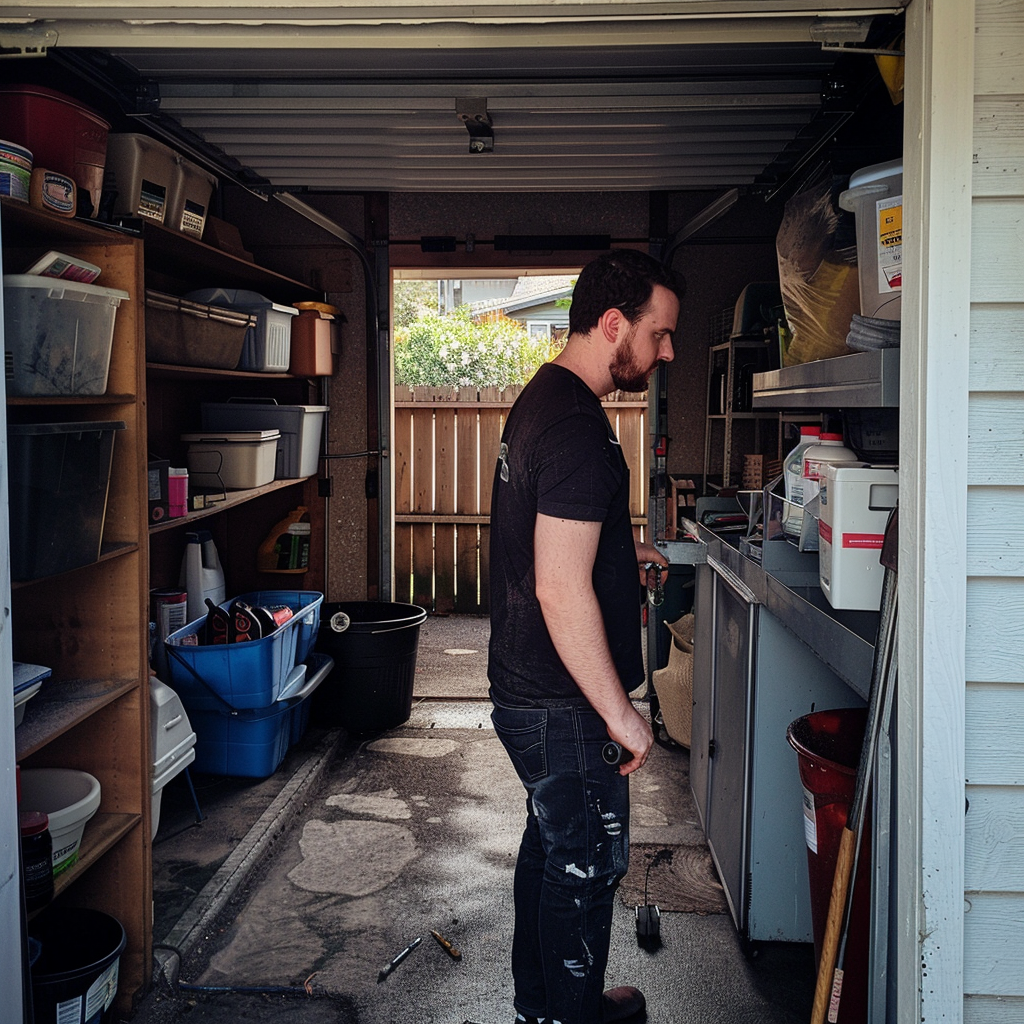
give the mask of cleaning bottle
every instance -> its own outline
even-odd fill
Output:
[[[828,464],[859,461],[857,455],[843,444],[843,437],[841,433],[831,433],[823,432],[817,441],[803,451],[803,471],[802,492],[804,507],[819,494],[821,480],[824,476],[824,467]],[[817,532],[807,550],[817,550]]]
[[[802,507],[804,503],[803,472],[803,458],[805,450],[818,441],[820,434],[820,426],[804,425],[800,427],[800,440],[786,458],[784,466],[784,477],[785,497],[790,504],[784,506],[782,524],[784,532],[790,536],[799,537],[803,518]]]
[[[205,530],[186,533],[186,545],[179,583],[187,592],[187,616],[189,623],[205,615],[207,611],[206,598],[210,599],[214,604],[221,604],[227,599],[224,576],[218,553],[210,532]]]
[[[257,553],[257,569],[262,572],[283,573],[303,573],[308,571],[311,526],[307,507],[299,506],[274,526],[265,540],[260,546]]]

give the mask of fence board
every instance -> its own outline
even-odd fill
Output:
[[[521,389],[438,389],[422,387],[395,389],[395,430],[395,562],[396,588],[401,600],[410,600],[431,610],[485,613],[489,606],[489,513],[494,472],[505,416]],[[630,512],[635,522],[646,515],[647,496],[646,403],[641,397],[616,395],[604,403],[631,471]],[[423,516],[421,521],[408,522],[409,515]]]
[[[477,394],[476,389],[461,389],[456,433],[457,467],[456,512],[476,516],[479,512],[478,488],[480,468],[478,464],[478,428],[479,414],[476,404]],[[456,549],[455,610],[463,614],[480,613],[478,528],[476,523],[464,523],[456,526]],[[469,400],[462,404],[462,398]]]

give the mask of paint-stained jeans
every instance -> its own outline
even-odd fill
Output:
[[[587,703],[568,708],[506,707],[496,701],[492,716],[493,725],[527,791],[527,818],[514,877],[515,930],[511,958],[517,1012],[566,1024],[602,1024],[601,1000],[608,954],[615,888],[627,869],[629,808],[628,779],[602,760],[601,751],[609,736],[603,721]]]

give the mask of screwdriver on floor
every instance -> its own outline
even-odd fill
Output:
[[[385,964],[378,974],[377,983],[383,982],[394,970],[422,941],[422,937],[417,937],[406,947],[397,954],[392,960]]]

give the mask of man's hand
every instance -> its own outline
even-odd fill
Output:
[[[665,555],[654,546],[640,541],[635,541],[635,546],[641,585],[647,586],[647,573],[646,564],[652,562],[661,567],[663,572],[670,565]]]
[[[629,713],[623,713],[621,721],[610,722],[606,721],[610,738],[614,740],[633,754],[633,759],[619,766],[619,773],[625,776],[642,767],[646,761],[654,742],[652,728],[644,718],[629,703]]]

